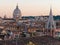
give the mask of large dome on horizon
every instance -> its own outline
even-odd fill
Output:
[[[18,19],[16,18],[20,19],[21,17],[21,12],[19,8],[18,9],[18,5],[17,5],[15,10],[14,8],[13,17],[14,19]]]

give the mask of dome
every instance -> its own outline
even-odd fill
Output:
[[[13,18],[16,19],[16,18],[20,19],[21,15],[21,12],[19,8],[18,9],[18,5],[17,4],[16,8],[13,13]]]

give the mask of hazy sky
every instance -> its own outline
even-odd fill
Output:
[[[22,15],[23,16],[35,16],[44,15],[48,15],[49,13],[50,5],[52,5],[53,12],[53,16],[54,15],[60,14],[60,0],[0,0],[0,16],[2,16],[3,17],[6,13],[7,17],[12,17],[14,9],[15,9],[18,2],[19,7],[20,11],[21,9]]]

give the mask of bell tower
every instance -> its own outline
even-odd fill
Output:
[[[53,36],[54,36],[56,27],[55,21],[54,21],[52,12],[52,8],[50,6],[50,12],[48,20],[46,25],[47,33],[48,35]]]

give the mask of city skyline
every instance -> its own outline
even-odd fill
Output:
[[[20,10],[21,10],[22,16],[38,16],[45,15],[49,15],[50,5],[52,6],[53,14],[54,15],[60,15],[59,11],[60,13],[59,7],[60,9],[60,0],[1,0],[0,3],[0,7],[1,5],[0,10],[0,16],[2,17],[6,14],[7,17],[12,17],[14,9],[16,8],[17,2]]]

